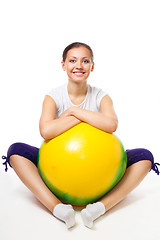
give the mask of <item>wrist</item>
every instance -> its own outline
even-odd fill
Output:
[[[74,123],[77,124],[81,122],[81,120],[80,120],[75,116],[72,115],[68,116],[70,119],[73,119]]]
[[[78,107],[73,106],[73,107],[70,108],[70,115],[76,117],[76,112],[78,108]]]

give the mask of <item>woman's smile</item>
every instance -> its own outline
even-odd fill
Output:
[[[62,66],[64,71],[66,71],[68,76],[69,80],[73,81],[80,80],[87,80],[88,76],[89,77],[91,71],[93,71],[94,62],[93,64],[92,60],[91,55],[89,50],[83,47],[77,47],[79,48],[74,48],[68,51],[68,53],[65,62],[62,62]]]
[[[77,76],[82,76],[86,73],[85,72],[81,71],[73,71],[73,75],[74,74]]]

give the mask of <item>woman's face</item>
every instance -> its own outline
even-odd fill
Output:
[[[67,56],[65,62],[62,61],[62,67],[65,72],[66,70],[69,80],[76,82],[80,82],[85,80],[89,77],[90,73],[91,72],[92,72],[94,68],[94,64],[92,61],[91,53],[90,52],[87,48],[83,47],[79,47],[71,49],[70,49],[67,54]]]

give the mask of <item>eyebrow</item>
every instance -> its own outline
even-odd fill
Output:
[[[71,58],[76,58],[77,60],[77,57],[73,56],[68,57]],[[83,57],[82,59],[88,58],[89,60],[89,57]]]

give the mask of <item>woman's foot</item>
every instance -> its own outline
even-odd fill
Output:
[[[92,228],[93,224],[93,221],[105,213],[105,207],[103,203],[99,202],[96,203],[90,204],[89,203],[86,207],[86,208],[81,211],[81,215],[84,225],[89,228]]]
[[[59,219],[65,222],[68,229],[74,226],[75,224],[75,212],[72,206],[73,205],[60,203],[55,206],[53,211],[53,215]]]

